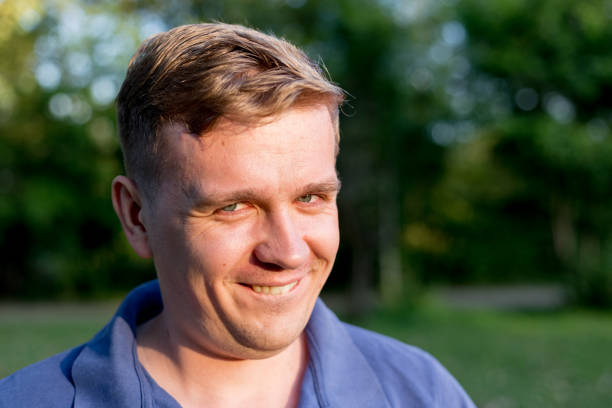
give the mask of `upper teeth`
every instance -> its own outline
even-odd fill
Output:
[[[279,295],[287,293],[290,290],[297,284],[297,280],[293,282],[283,286],[264,286],[252,285],[253,290],[258,293],[261,293],[273,295]]]

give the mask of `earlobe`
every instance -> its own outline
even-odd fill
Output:
[[[148,240],[148,236],[144,218],[140,192],[134,182],[127,177],[121,175],[114,178],[111,191],[113,207],[122,225],[125,234],[130,244],[137,254],[144,258],[152,258],[152,252]]]

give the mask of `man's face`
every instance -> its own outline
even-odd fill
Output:
[[[324,105],[300,109],[292,109],[280,115],[272,122],[259,127],[249,128],[225,121],[202,137],[189,134],[179,127],[166,127],[165,134],[169,141],[168,157],[174,167],[164,179],[154,204],[144,212],[148,243],[152,250],[164,301],[164,318],[172,333],[189,346],[203,352],[229,358],[262,358],[279,352],[297,339],[306,325],[317,297],[332,268],[339,242],[336,200],[339,184],[335,169],[335,136],[330,114]]]

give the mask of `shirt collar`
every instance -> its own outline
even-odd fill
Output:
[[[380,408],[390,406],[377,376],[353,341],[342,322],[327,308],[323,302],[319,299],[316,304],[306,329],[309,347],[310,369],[315,392],[320,405],[326,407],[352,406]]]
[[[145,402],[149,400],[150,396],[143,388],[147,385],[139,376],[137,372],[138,365],[134,339],[138,324],[147,320],[161,312],[163,305],[159,288],[157,281],[152,281],[138,287],[131,292],[122,303],[118,310],[111,320],[84,348],[73,364],[72,375],[75,387],[75,408],[85,407],[90,408],[116,406],[137,407],[146,406]]]

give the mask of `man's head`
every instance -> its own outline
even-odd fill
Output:
[[[205,134],[221,118],[248,126],[260,124],[291,107],[309,106],[320,104],[327,106],[332,116],[338,139],[338,107],[343,101],[343,91],[328,81],[320,67],[293,45],[281,39],[238,25],[216,23],[181,26],[154,36],[143,43],[133,57],[117,100],[118,126],[127,174],[135,181],[147,198],[153,198],[166,169],[171,163],[165,152],[165,140],[162,130],[166,125],[181,124],[192,134]]]
[[[263,358],[279,353],[300,338],[319,293],[332,268],[339,243],[336,197],[339,187],[335,166],[338,138],[338,105],[342,100],[342,91],[324,78],[320,70],[305,55],[287,42],[238,26],[213,24],[179,27],[146,41],[133,59],[118,99],[119,124],[128,177],[118,176],[113,183],[113,203],[131,246],[143,257],[153,257],[164,301],[163,329],[171,339],[201,353],[234,359]]]

